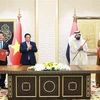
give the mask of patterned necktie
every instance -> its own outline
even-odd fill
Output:
[[[0,49],[2,49],[2,42],[0,42]]]
[[[27,42],[27,47],[31,46],[30,45],[30,42]],[[28,55],[28,60],[30,60],[30,55]]]

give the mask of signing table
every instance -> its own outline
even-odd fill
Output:
[[[52,99],[50,100],[57,99],[72,98],[89,99],[90,97],[90,91],[91,77],[91,73],[99,73],[100,71],[100,66],[94,65],[90,65],[92,66],[71,66],[70,65],[71,69],[70,71],[27,71],[27,68],[30,66],[0,66],[0,74],[8,74],[8,96],[9,100],[32,100],[47,99],[45,100]]]

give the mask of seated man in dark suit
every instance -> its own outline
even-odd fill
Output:
[[[20,45],[20,52],[22,53],[21,62],[22,65],[35,65],[36,63],[35,52],[37,52],[37,48],[35,42],[30,41],[31,39],[31,35],[28,33],[26,33],[24,37],[25,37],[25,42],[22,42]]]
[[[9,50],[8,45],[4,40],[4,36],[3,32],[0,32],[0,49],[4,49],[7,50],[6,54],[8,57],[9,53]],[[7,88],[5,86],[5,82],[6,74],[0,74],[0,87],[3,88]],[[8,62],[7,61],[7,56],[6,59],[5,61],[0,60],[0,66],[3,65],[7,65]]]

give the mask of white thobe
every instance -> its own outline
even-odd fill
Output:
[[[85,41],[83,39],[80,39],[80,40],[72,40],[70,44],[70,65],[87,65],[88,63],[87,51],[88,51],[87,43],[84,44]],[[80,52],[78,50],[80,48],[80,46],[82,46],[84,44],[84,46],[83,46],[83,50],[81,50]],[[79,52],[78,54],[74,60],[73,59],[77,53],[77,52]],[[73,60],[73,61],[72,60]]]

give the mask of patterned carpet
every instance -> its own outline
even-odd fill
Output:
[[[89,100],[100,100],[100,88],[92,87],[91,90],[92,90],[91,93],[91,99]],[[8,90],[1,89],[0,92],[0,100],[8,100],[7,95],[8,97]],[[64,100],[66,100],[65,98]],[[62,100],[63,100],[63,99],[62,98]],[[86,99],[85,98],[85,100],[86,100]]]
[[[8,90],[4,89],[6,90],[2,89],[0,91],[0,100],[8,100],[7,95],[8,97]]]

